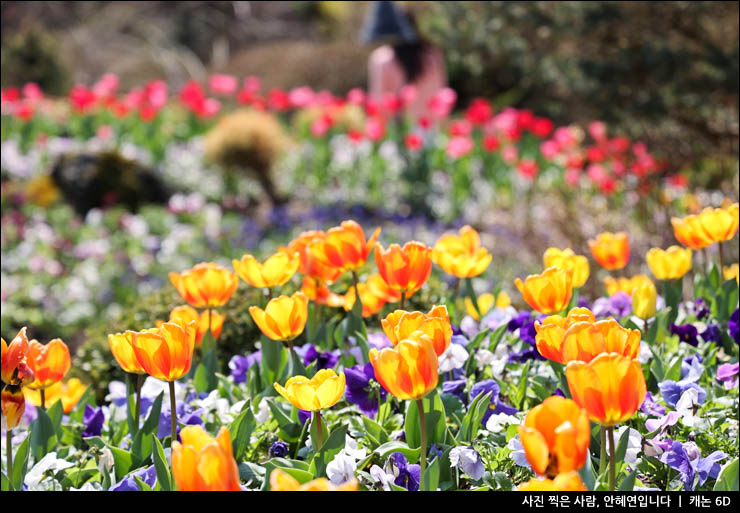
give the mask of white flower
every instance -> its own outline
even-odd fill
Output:
[[[485,468],[481,460],[480,456],[474,448],[459,446],[452,449],[449,454],[450,462],[451,466],[460,468],[466,474],[474,481],[481,479],[485,471]]]
[[[698,391],[694,388],[688,388],[681,396],[676,405],[676,410],[681,416],[681,421],[685,426],[701,428],[708,427],[708,422],[695,415],[695,411],[697,411],[700,406],[698,398]]]
[[[451,371],[454,369],[458,369],[463,367],[468,358],[468,353],[462,345],[452,343],[439,358],[439,372],[443,373]]]
[[[327,476],[332,483],[336,485],[342,484],[354,478],[354,473],[356,469],[356,462],[355,458],[349,455],[342,449],[326,467],[326,472]]]
[[[640,352],[638,358],[641,364],[645,364],[651,361],[653,354],[649,346],[645,341],[641,341],[640,346]]]
[[[270,411],[269,404],[266,398],[262,398],[259,404],[257,413],[255,416],[257,423],[263,423],[267,421],[270,417]]]
[[[501,379],[506,366],[508,362],[508,358],[509,357],[505,356],[501,358],[493,358],[491,365],[492,374],[495,379]]]
[[[636,430],[627,426],[623,426],[616,431],[615,442],[617,444],[626,429],[629,429],[627,448],[625,455],[624,460],[627,463],[633,464],[637,462],[637,456],[642,448],[642,435]]]
[[[146,398],[155,399],[160,393],[164,392],[163,401],[167,401],[169,398],[169,383],[157,379],[153,377],[149,376],[145,380],[141,390],[141,396]],[[184,401],[187,391],[186,387],[176,382],[174,384],[176,401],[180,402]]]
[[[65,460],[57,458],[56,452],[51,452],[46,455],[38,462],[34,466],[25,476],[24,482],[30,490],[36,489],[44,478],[47,472],[54,474],[59,471],[74,466],[74,464]]]
[[[367,450],[364,448],[358,449],[357,441],[348,434],[347,433],[345,440],[345,446],[343,452],[357,461],[364,459],[367,455]]]
[[[222,424],[227,424],[233,421],[234,417],[230,412],[229,400],[221,397],[218,390],[213,390],[205,399],[193,401],[196,407],[204,408],[205,413],[215,417],[216,420]]]
[[[497,414],[492,414],[489,418],[486,424],[486,429],[492,433],[496,433],[505,430],[506,426],[514,424],[519,424],[520,420],[516,417],[512,415],[508,415],[504,413]]]
[[[526,458],[526,454],[518,434],[507,442],[507,448],[511,450],[510,456],[516,465],[527,468],[531,470],[531,466]]]
[[[384,469],[377,465],[373,465],[370,470],[370,474],[374,480],[382,485],[385,491],[391,491],[391,486],[395,481],[396,477],[392,473],[387,473]]]
[[[80,488],[70,488],[70,491],[103,491],[102,485],[98,482],[87,482]]]
[[[495,355],[490,351],[486,349],[480,349],[475,353],[475,358],[477,365],[478,370],[483,370],[484,367],[492,363],[495,359]]]
[[[113,455],[111,451],[108,447],[104,447],[101,451],[101,455],[98,462],[98,468],[101,474],[104,474],[104,470],[105,471],[111,472],[114,466],[114,460]],[[113,477],[110,478],[113,479]]]

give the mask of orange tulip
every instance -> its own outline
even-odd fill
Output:
[[[740,207],[738,203],[734,203],[726,208],[715,208],[707,207],[698,215],[700,223],[704,231],[713,242],[721,242],[731,240],[737,232],[740,219]]]
[[[178,489],[182,491],[240,491],[239,473],[237,465],[233,455],[232,443],[228,427],[222,426],[216,438],[211,436],[199,425],[190,425],[184,427],[180,432],[181,442],[176,441],[172,442],[172,474]]]
[[[1,390],[0,397],[0,408],[2,412],[3,419],[7,425],[7,429],[12,429],[18,425],[25,410],[25,400],[24,393],[20,385],[8,385]]]
[[[535,492],[550,492],[573,491],[589,491],[576,471],[572,471],[558,475],[553,479],[533,479],[520,485],[516,491]]]
[[[396,310],[381,321],[382,329],[395,346],[410,337],[413,332],[420,331],[425,334],[431,339],[437,356],[441,356],[450,345],[452,334],[452,330],[446,305],[434,306],[427,315],[421,312],[408,312],[401,310]]]
[[[141,366],[149,375],[164,381],[172,382],[186,375],[190,370],[195,344],[196,327],[194,321],[184,328],[177,324],[168,322],[161,325],[158,329],[132,333],[132,344],[135,356]]]
[[[536,337],[535,338],[538,351],[543,357],[559,363],[563,363],[563,342],[566,331],[573,325],[577,323],[584,322],[595,323],[596,319],[592,312],[586,308],[572,308],[565,318],[559,315],[552,315],[548,317],[541,323],[538,321],[535,322]]]
[[[594,258],[604,269],[611,270],[617,270],[626,267],[629,260],[629,255],[630,249],[628,237],[625,232],[621,232],[614,234],[609,232],[605,232],[598,235],[596,240],[589,240],[588,243]]]
[[[277,286],[281,286],[288,282],[298,269],[300,262],[300,257],[298,253],[279,252],[269,257],[263,264],[259,263],[253,255],[246,254],[239,260],[233,260],[232,263],[235,270],[242,279],[253,287],[262,288],[269,288]]]
[[[304,276],[303,283],[301,290],[309,299],[318,305],[326,305],[332,307],[340,307],[344,306],[344,297],[330,291],[327,285],[310,276]]]
[[[590,274],[590,269],[588,259],[582,255],[577,255],[569,248],[562,250],[552,247],[547,249],[543,256],[544,268],[555,267],[559,267],[564,270],[571,270],[573,274],[573,288],[579,288],[585,284]]]
[[[641,331],[634,329],[623,328],[614,318],[593,322],[578,322],[569,327],[563,336],[562,353],[561,363],[567,363],[571,361],[578,360],[585,362],[589,362],[602,353],[616,353],[631,358],[638,358],[640,350]]]
[[[8,346],[5,340],[0,338],[2,343],[1,364],[1,370],[2,382],[8,385],[18,385],[31,383],[34,379],[34,373],[27,363],[26,356],[29,349],[29,343],[26,334],[26,329],[24,326]]]
[[[308,251],[323,264],[338,269],[342,272],[349,271],[355,271],[364,265],[371,251],[380,232],[379,226],[367,241],[361,226],[354,221],[343,221],[340,226],[332,228],[327,231],[323,239],[315,239],[308,244]]]
[[[26,354],[26,359],[29,366],[34,373],[35,379],[29,386],[38,389],[46,388],[55,383],[60,381],[65,377],[71,366],[71,359],[69,350],[65,343],[60,339],[54,339],[46,345],[42,345],[37,340],[32,340],[29,344],[29,348]]]
[[[572,273],[556,267],[547,268],[541,275],[529,275],[523,283],[518,277],[515,281],[515,285],[522,294],[525,301],[538,312],[547,314],[562,311],[570,302],[572,295]]]
[[[411,296],[422,287],[429,277],[432,270],[431,249],[421,242],[412,241],[405,243],[402,249],[398,244],[391,244],[386,251],[380,243],[376,243],[375,258],[379,273],[391,289],[398,290],[405,294],[407,298]]]
[[[316,240],[320,242],[323,241],[326,234],[322,231],[309,231],[303,232],[286,247],[280,247],[279,251],[286,252],[290,254],[299,253],[299,265],[298,269],[300,273],[307,275],[321,282],[332,283],[342,274],[341,270],[326,264],[312,255],[308,248],[309,244]]]
[[[574,400],[587,411],[591,420],[607,427],[626,421],[639,409],[646,395],[646,384],[639,361],[616,353],[602,353],[589,362],[573,361],[567,364],[566,373],[569,389]]]
[[[209,328],[209,314],[207,310],[199,314],[194,308],[186,305],[173,308],[169,317],[169,322],[177,324],[184,328],[188,326],[191,322],[195,322],[196,330],[195,346],[198,347],[202,346],[203,339]],[[213,337],[217,340],[221,334],[226,316],[217,312],[212,310],[210,313],[210,326]]]
[[[401,292],[390,289],[382,277],[378,273],[370,276],[366,283],[358,283],[358,287],[363,308],[362,317],[368,317],[377,313],[381,310],[386,303],[390,303],[397,302],[401,297]],[[354,286],[351,286],[344,297],[344,310],[349,311],[353,309],[356,295]]]
[[[300,335],[304,330],[308,315],[308,297],[300,291],[290,296],[283,296],[270,300],[264,310],[256,306],[250,306],[249,311],[253,319],[264,335],[273,340],[280,341],[291,341]]]
[[[72,378],[65,382],[57,382],[45,389],[45,404],[46,408],[61,400],[64,412],[69,413],[72,411],[84,394],[88,387],[76,378]],[[36,406],[41,406],[41,395],[39,390],[24,388],[25,399],[32,404]]]
[[[236,274],[223,267],[212,262],[208,263],[203,262],[198,264],[191,269],[180,273],[170,272],[169,279],[186,302],[197,308],[212,308],[222,306],[229,300],[236,290],[238,285],[238,278]]]
[[[486,270],[492,260],[492,256],[487,249],[481,247],[479,232],[467,225],[459,230],[459,235],[451,234],[444,235],[435,243],[432,253],[432,261],[449,274],[461,278],[478,276]]]
[[[654,285],[653,281],[647,276],[639,273],[631,278],[620,277],[618,278],[608,277],[604,279],[604,284],[608,295],[612,296],[621,291],[631,296],[634,292],[636,290],[648,284]]]
[[[109,334],[108,339],[109,345],[112,353],[119,365],[125,372],[137,374],[146,374],[146,372],[137,359],[134,353],[132,342],[134,333],[133,331],[127,331],[124,333]]]
[[[519,434],[526,457],[533,469],[537,474],[552,478],[561,473],[578,470],[585,464],[589,446],[591,433],[587,412],[572,400],[559,396],[551,396],[539,405],[532,408],[525,418],[523,425],[519,427]]]
[[[335,485],[325,478],[318,478],[301,485],[299,481],[285,471],[278,469],[274,469],[270,476],[270,489],[273,491],[358,491],[358,485],[357,480],[353,478],[347,482],[340,485]]]
[[[369,356],[377,380],[389,393],[402,400],[416,400],[424,397],[435,388],[438,382],[438,358],[432,341],[424,332],[417,331],[391,348],[385,348],[380,351],[371,348]]]
[[[683,218],[672,218],[671,221],[674,231],[674,235],[679,242],[690,249],[697,250],[710,246],[713,242],[710,236],[703,229],[699,216],[695,215],[690,215]]]

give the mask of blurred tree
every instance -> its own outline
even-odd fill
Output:
[[[0,65],[2,86],[24,84],[28,82],[35,82],[46,92],[53,94],[65,94],[69,84],[69,78],[67,70],[59,58],[56,41],[52,36],[35,26],[31,26],[16,34],[3,44]]]

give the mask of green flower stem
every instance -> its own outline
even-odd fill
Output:
[[[420,460],[420,490],[424,492],[424,478],[426,466],[427,428],[426,427],[423,400],[418,398],[416,401],[419,418],[421,435]]]
[[[12,471],[13,469],[12,442],[12,428],[8,428],[6,431],[6,439],[7,461],[7,473],[9,481],[13,473]]]
[[[400,309],[403,310],[405,305],[405,290],[402,290],[401,293],[400,305]]]
[[[718,245],[719,261],[720,267],[719,272],[721,277],[724,269],[724,259],[723,255],[722,242],[720,241],[719,240]]]
[[[46,411],[45,400],[45,389],[43,388],[41,388],[40,393],[41,402],[41,406],[42,410]]]
[[[612,426],[608,428],[608,433],[610,449],[609,468],[609,490],[614,492],[616,484],[616,453],[614,439],[614,427]]]
[[[137,429],[139,428],[141,399],[141,390],[144,380],[144,374],[137,374],[136,396],[135,419],[135,424]]]
[[[605,471],[607,462],[606,437],[606,429],[604,426],[600,426],[600,453],[599,474],[601,475]]]
[[[171,408],[171,446],[177,439],[177,420],[176,407],[175,390],[174,381],[169,381],[169,385]]]
[[[322,436],[321,421],[320,410],[315,410],[313,413],[313,421],[316,427],[317,446],[319,446],[315,448],[315,452],[319,450],[323,444]]]
[[[356,298],[355,300],[359,300],[360,296],[358,285],[359,282],[358,277],[356,271],[353,270],[351,273],[352,273],[353,282],[355,290]]]

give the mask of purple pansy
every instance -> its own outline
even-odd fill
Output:
[[[740,343],[740,309],[736,309],[730,317],[728,321],[728,331],[731,337],[736,343]]]
[[[717,380],[724,383],[724,389],[729,390],[738,387],[738,382],[739,364],[737,362],[733,364],[727,363],[720,365],[717,371]]]
[[[699,320],[703,320],[710,315],[710,311],[706,304],[706,303],[703,299],[699,298],[694,303],[692,309],[695,317]]]
[[[86,403],[83,415],[83,423],[86,427],[82,433],[82,437],[100,436],[105,419],[104,413],[102,407],[95,408]]]
[[[188,402],[182,402],[177,405],[177,415],[178,425],[176,426],[179,440],[180,424],[189,425],[199,425],[204,426],[204,422],[201,416],[204,410],[200,409],[194,409]],[[162,439],[171,434],[171,410],[168,408],[162,410],[160,415],[157,434],[158,439]]]
[[[612,296],[599,298],[594,302],[592,311],[597,318],[610,317],[615,317],[619,318],[630,314],[632,310],[632,305],[631,296],[622,291],[620,291]]]
[[[513,332],[520,328],[527,322],[531,321],[531,313],[524,311],[519,313],[513,318],[509,322],[507,326],[507,331]]]
[[[364,365],[358,365],[345,369],[345,378],[346,384],[345,395],[347,400],[352,403],[357,405],[364,414],[369,417],[373,417],[377,414],[378,408],[378,393],[372,389],[379,390],[381,400],[385,399],[387,394],[386,390],[375,380],[373,365],[369,362]]]
[[[273,458],[282,458],[288,455],[289,449],[288,444],[279,440],[274,442],[271,446],[269,450],[269,456]]]
[[[679,471],[685,489],[690,491],[694,489],[694,484],[697,477],[700,484],[704,484],[709,477],[716,479],[719,474],[721,467],[719,463],[728,456],[721,451],[715,451],[705,458],[701,458],[701,454],[699,449],[694,442],[688,442],[682,445],[679,441],[674,441],[670,451],[664,452],[660,459],[662,462]]]
[[[644,400],[640,408],[643,413],[650,415],[657,416],[661,416],[665,415],[666,408],[654,400],[652,394],[649,392],[647,392]]]
[[[659,430],[661,434],[670,427],[675,425],[678,421],[680,417],[679,412],[672,411],[666,415],[661,418],[657,419],[650,419],[646,420],[645,425],[648,432],[654,432]]]
[[[690,324],[678,325],[671,323],[670,328],[671,333],[678,336],[679,340],[695,347],[698,345],[698,331],[696,327]]]
[[[257,351],[246,356],[237,355],[233,356],[229,363],[229,367],[231,370],[231,375],[233,378],[235,383],[245,383],[247,379],[247,374],[250,367],[256,363],[259,364],[261,361],[261,351]]]
[[[308,344],[302,352],[305,366],[309,366],[311,363],[316,362],[316,371],[324,369],[332,369],[337,365],[341,352],[338,350],[324,352],[320,352],[314,344]]]
[[[721,330],[719,324],[709,324],[706,328],[701,334],[701,338],[706,342],[713,342],[720,345],[722,339]]]
[[[562,397],[566,397],[562,389],[558,387],[554,392],[553,395],[556,395]]]
[[[491,393],[490,404],[492,407],[487,408],[481,421],[482,425],[485,425],[490,416],[494,414],[504,413],[511,416],[519,411],[515,408],[507,405],[499,400],[500,389],[498,383],[492,379],[488,379],[474,384],[470,390],[468,406],[480,395]]]
[[[675,409],[678,401],[681,397],[683,393],[692,388],[697,390],[698,394],[698,403],[701,404],[706,400],[707,392],[694,382],[677,382],[670,380],[666,380],[666,381],[659,383],[659,390],[666,404]]]
[[[456,380],[447,380],[443,383],[442,388],[443,393],[445,393],[456,396],[462,401],[464,401],[464,397],[463,395],[464,391],[467,381],[466,379],[460,379]]]
[[[112,486],[108,491],[140,491],[139,487],[134,478],[134,476],[139,478],[153,490],[157,482],[155,466],[151,464],[151,466],[140,469],[135,472],[130,474],[124,478],[118,483]]]
[[[405,456],[399,452],[393,452],[390,456],[386,464],[386,472],[396,477],[393,484],[405,488],[409,491],[416,491],[419,489],[420,477],[420,465],[416,464],[409,464]]]

